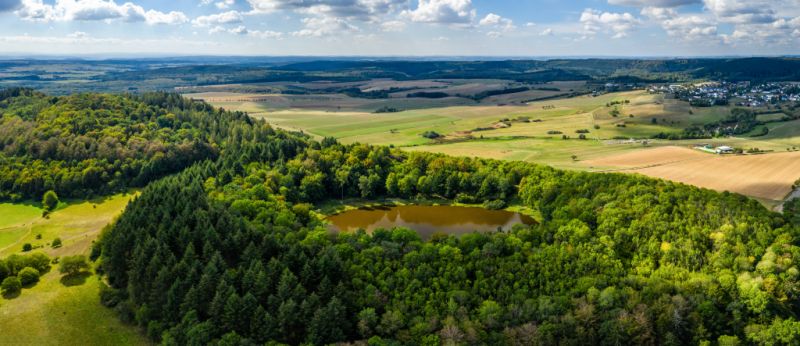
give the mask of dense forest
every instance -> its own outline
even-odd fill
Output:
[[[221,133],[228,135],[230,125],[249,122],[245,114],[216,111],[206,104],[189,101],[175,94],[151,93],[136,96],[132,95],[82,94],[60,97],[51,97],[29,89],[7,89],[0,92],[0,200],[40,199],[45,191],[54,190],[59,196],[82,198],[96,194],[107,194],[133,187],[140,187],[157,178],[180,171],[198,161],[215,158],[219,155]]]
[[[167,345],[301,343],[319,344],[364,341],[374,344],[666,344],[795,344],[800,341],[800,280],[797,217],[790,211],[783,218],[746,197],[636,176],[562,171],[535,164],[451,157],[356,144],[344,146],[329,138],[319,142],[186,100],[192,109],[205,109],[198,119],[221,117],[231,119],[213,142],[221,148],[216,156],[148,185],[112,227],[105,231],[93,250],[111,287],[102,290],[101,302],[117,311],[123,320],[141,326],[152,339]],[[369,199],[400,197],[409,199],[444,198],[469,203],[496,201],[527,206],[539,212],[541,223],[504,232],[457,237],[440,234],[425,242],[408,229],[381,230],[373,233],[331,234],[315,211],[315,203],[349,197]]]

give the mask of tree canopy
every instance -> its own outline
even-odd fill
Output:
[[[796,341],[797,335],[783,331],[797,322],[799,285],[797,227],[748,198],[638,176],[569,172],[528,163],[450,157],[356,144],[342,145],[329,138],[320,142],[278,131],[261,141],[249,134],[267,125],[254,121],[241,129],[239,145],[213,161],[207,161],[149,185],[100,241],[103,268],[114,291],[125,299],[114,304],[120,313],[147,330],[148,335],[167,344],[209,343],[213,340],[320,344],[370,339],[403,344],[453,343],[500,344],[562,343],[571,344],[683,344],[739,340],[757,343],[774,334]],[[541,213],[541,224],[514,227],[513,231],[422,240],[408,229],[380,230],[373,233],[331,234],[308,205],[342,197],[437,197],[472,203],[494,200],[531,207]]]

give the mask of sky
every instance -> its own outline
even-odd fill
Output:
[[[351,56],[510,56],[531,57],[576,56],[753,56],[800,55],[800,0],[424,0],[133,0],[126,2],[111,0],[0,0],[0,54],[83,55],[112,54],[124,56],[142,55]]]

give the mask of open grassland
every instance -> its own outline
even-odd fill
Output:
[[[642,149],[642,144],[634,142],[621,142],[610,144],[604,141],[571,139],[566,141],[559,138],[527,138],[523,139],[507,138],[487,138],[487,139],[439,145],[426,145],[404,148],[410,151],[421,151],[442,153],[454,156],[464,156],[535,162],[550,165],[558,168],[584,170],[590,169],[583,161],[631,151],[636,151]]]
[[[0,345],[146,345],[150,343],[133,327],[122,324],[114,311],[99,304],[99,288],[101,284],[96,274],[62,282],[58,269],[54,267],[50,272],[42,276],[39,283],[31,288],[23,290],[21,295],[11,300],[0,300]]]
[[[48,218],[42,218],[42,209],[34,205],[0,204],[0,215],[17,215],[16,220],[13,224],[6,222],[4,228],[0,229],[0,257],[4,257],[21,251],[23,244],[30,243],[36,248],[40,248],[50,256],[57,256],[87,253],[102,228],[109,223],[122,211],[133,196],[132,194],[122,194],[103,199],[69,203],[50,214]],[[61,238],[63,245],[60,249],[53,249],[48,245],[56,238]]]
[[[41,277],[40,282],[32,287],[23,289],[20,295],[12,299],[0,299],[0,345],[141,345],[149,343],[135,328],[121,324],[114,311],[102,306],[99,301],[100,278],[92,274],[64,281],[55,264],[52,269]],[[22,252],[22,244],[30,243],[49,256],[56,257],[79,254],[88,255],[92,244],[103,228],[122,212],[133,194],[123,194],[100,200],[64,203],[46,219],[42,217],[42,211],[37,204],[0,204],[0,257]],[[49,244],[57,237],[62,239],[63,246],[54,250]]]
[[[206,97],[213,104],[230,109],[246,111],[256,118],[264,119],[278,127],[305,131],[314,135],[335,137],[345,143],[359,142],[405,146],[435,143],[420,136],[424,131],[433,131],[452,138],[491,138],[498,137],[561,138],[561,134],[553,135],[554,130],[572,137],[578,137],[577,130],[589,130],[587,137],[597,139],[608,139],[616,137],[637,138],[649,137],[660,132],[677,132],[687,121],[680,118],[679,111],[667,111],[665,104],[680,102],[673,100],[664,101],[662,96],[636,92],[604,94],[598,97],[585,96],[567,99],[539,101],[517,106],[477,105],[417,109],[394,113],[375,114],[366,112],[289,109],[277,111],[266,111],[253,102],[224,102],[217,98]],[[629,99],[630,104],[610,107],[606,104]],[[649,119],[657,115],[669,120],[654,123]],[[620,108],[620,116],[613,116],[608,113],[615,107]],[[500,120],[508,119],[508,125],[499,125]],[[526,119],[530,121],[514,121]]]
[[[449,97],[436,99],[424,98],[402,98],[374,99],[356,98],[341,94],[322,94],[300,95],[270,94],[244,94],[221,92],[210,92],[208,93],[186,94],[185,96],[197,99],[201,99],[220,107],[227,109],[246,111],[252,113],[267,112],[285,110],[321,110],[329,112],[352,111],[371,113],[384,107],[400,109],[423,109],[465,105],[474,105],[475,101],[469,99],[457,97]]]

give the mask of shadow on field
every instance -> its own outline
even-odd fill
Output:
[[[92,273],[88,272],[81,272],[81,273],[70,275],[63,276],[60,281],[63,285],[68,287],[84,285],[88,277],[92,276]]]
[[[21,290],[18,290],[18,291],[6,293],[3,293],[2,295],[4,299],[9,300],[14,299],[20,296],[21,294]]]

